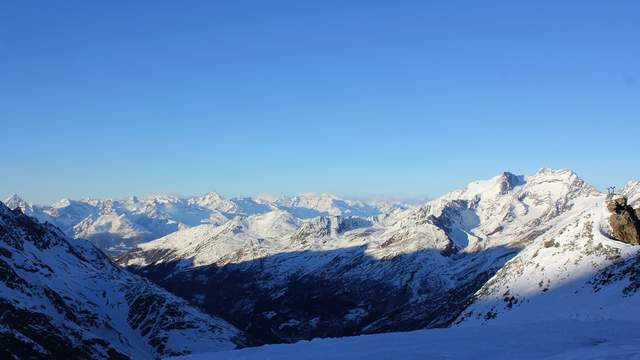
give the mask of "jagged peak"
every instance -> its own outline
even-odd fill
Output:
[[[14,194],[8,197],[4,202],[4,203],[8,208],[12,210],[18,208],[25,208],[29,207],[29,204],[18,195],[14,193]]]
[[[526,183],[525,177],[522,175],[516,175],[510,172],[504,172],[498,176],[498,180],[501,187],[503,193],[511,190],[518,186],[523,185]]]
[[[18,194],[14,193],[5,200],[5,204],[6,203],[10,201],[24,201]]]

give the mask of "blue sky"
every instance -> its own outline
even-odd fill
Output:
[[[162,192],[188,195],[214,190],[226,196],[327,191],[349,196],[392,195],[406,196],[437,195],[475,179],[491,177],[505,170],[529,175],[541,167],[569,167],[599,188],[640,178],[640,21],[640,3],[634,0],[609,1],[485,1],[154,1],[66,2],[6,1],[0,5],[0,126],[4,146],[0,162],[0,196],[18,193],[28,200],[45,203],[62,197],[115,197]]]

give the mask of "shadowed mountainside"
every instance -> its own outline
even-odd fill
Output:
[[[465,307],[470,297],[510,259],[517,253],[517,249],[498,247],[471,254],[451,254],[435,249],[426,249],[386,259],[376,259],[366,255],[366,245],[336,250],[283,253],[253,260],[219,266],[214,265],[192,268],[187,271],[176,271],[177,267],[189,266],[183,262],[171,262],[143,267],[129,266],[129,270],[147,277],[167,289],[199,306],[209,313],[216,314],[246,332],[254,344],[288,342],[319,337],[334,337],[393,331],[403,331],[431,327],[443,327],[449,325]],[[322,265],[310,272],[294,272],[282,277],[269,270],[292,261],[323,261]],[[429,265],[443,260],[451,264],[446,277],[434,270],[434,274],[429,274]]]

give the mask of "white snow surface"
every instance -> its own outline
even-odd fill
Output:
[[[173,358],[187,360],[292,360],[296,359],[317,360],[331,359],[336,360],[436,359],[449,360],[504,359],[577,360],[598,359],[635,360],[640,359],[640,336],[638,324],[633,322],[611,321],[588,322],[573,320],[537,322],[525,324],[498,325],[426,330],[403,333],[393,333],[331,339],[315,339],[311,341],[301,341],[294,344],[272,345],[206,354],[195,355]]]

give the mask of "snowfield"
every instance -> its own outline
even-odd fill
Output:
[[[502,325],[492,325],[423,330],[405,333],[394,333],[343,338],[313,340],[284,345],[268,345],[260,347],[172,358],[187,360],[291,360],[295,359],[316,360],[332,359],[341,360],[426,359],[433,360],[522,359],[571,360],[608,359],[640,359],[640,322],[606,321],[588,321],[566,320]]]

